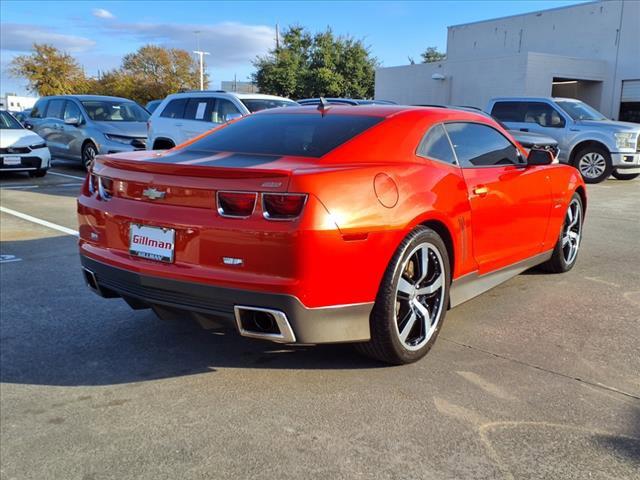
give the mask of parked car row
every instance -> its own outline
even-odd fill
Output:
[[[348,105],[359,108],[395,104],[389,101],[340,98],[308,98],[295,101],[282,97],[259,94],[242,94],[218,90],[214,91],[194,91],[178,93],[148,103],[145,109],[129,99],[89,95],[73,95],[42,97],[31,110],[21,114],[21,123],[41,136],[47,144],[53,156],[78,159],[86,166],[98,155],[141,150],[160,150],[169,149],[230,121],[264,109],[299,106],[331,106]],[[548,149],[561,162],[576,167],[587,183],[599,183],[611,175],[622,180],[633,179],[640,175],[640,126],[630,123],[612,121],[579,100],[559,98],[503,97],[490,100],[485,113],[474,107],[447,107],[469,110],[488,115],[500,123],[525,149]],[[420,105],[427,107],[445,107],[442,105]]]

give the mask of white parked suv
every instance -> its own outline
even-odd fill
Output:
[[[154,111],[147,124],[148,137],[146,146],[148,150],[156,150],[172,148],[221,124],[242,116],[261,110],[280,107],[297,106],[296,102],[286,98],[276,96],[259,94],[245,94],[222,91],[193,91],[168,95]]]

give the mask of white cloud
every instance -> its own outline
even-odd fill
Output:
[[[96,42],[88,38],[72,35],[57,33],[55,30],[39,26],[27,24],[22,24],[4,23],[0,29],[0,41],[1,49],[10,51],[23,52],[30,51],[34,43],[44,43],[51,44],[60,49],[71,52],[82,52],[94,46]]]
[[[196,50],[199,36],[200,49],[212,53],[207,58],[207,65],[215,67],[249,64],[258,55],[264,54],[274,46],[275,31],[272,27],[261,25],[249,25],[232,22],[226,22],[212,25],[190,25],[166,23],[109,23],[100,26],[106,31],[129,37],[140,42],[160,44],[166,47],[183,49],[189,51]],[[197,36],[196,31],[200,32]]]
[[[115,17],[116,16],[106,9],[98,8],[99,9],[94,9],[92,12],[93,16],[103,19],[114,19]]]

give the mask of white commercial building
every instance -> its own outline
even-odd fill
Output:
[[[640,0],[607,0],[448,27],[446,61],[424,64],[418,64],[376,69],[375,98],[395,101],[404,104],[441,104],[466,105],[484,108],[492,96],[561,96],[578,98],[588,103],[610,118],[640,121]]]
[[[32,108],[38,99],[38,97],[22,96],[7,94],[4,98],[0,98],[0,108],[8,110],[14,112],[18,111],[22,111],[26,109]]]

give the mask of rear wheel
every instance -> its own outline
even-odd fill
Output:
[[[640,174],[640,173],[623,173],[619,170],[614,170],[612,174],[614,178],[618,179],[619,180],[631,180],[637,178]]]
[[[92,142],[88,142],[83,145],[82,150],[82,164],[84,168],[88,171],[96,156],[98,152],[96,146]]]
[[[434,231],[426,227],[419,227],[408,235],[399,246],[386,271],[370,318],[371,338],[369,342],[356,345],[358,350],[369,356],[390,364],[405,364],[417,361],[429,351],[435,341],[445,316],[448,304],[450,277],[450,270],[447,250],[440,236]]]
[[[580,172],[585,182],[591,184],[600,183],[610,176],[612,172],[612,163],[610,153],[605,149],[598,146],[587,146],[578,151],[575,157],[575,166]]]
[[[541,268],[552,273],[563,273],[572,269],[575,264],[579,250],[582,236],[583,214],[583,207],[581,198],[578,193],[574,193],[566,212],[563,226],[551,257],[548,261],[541,265]]]

